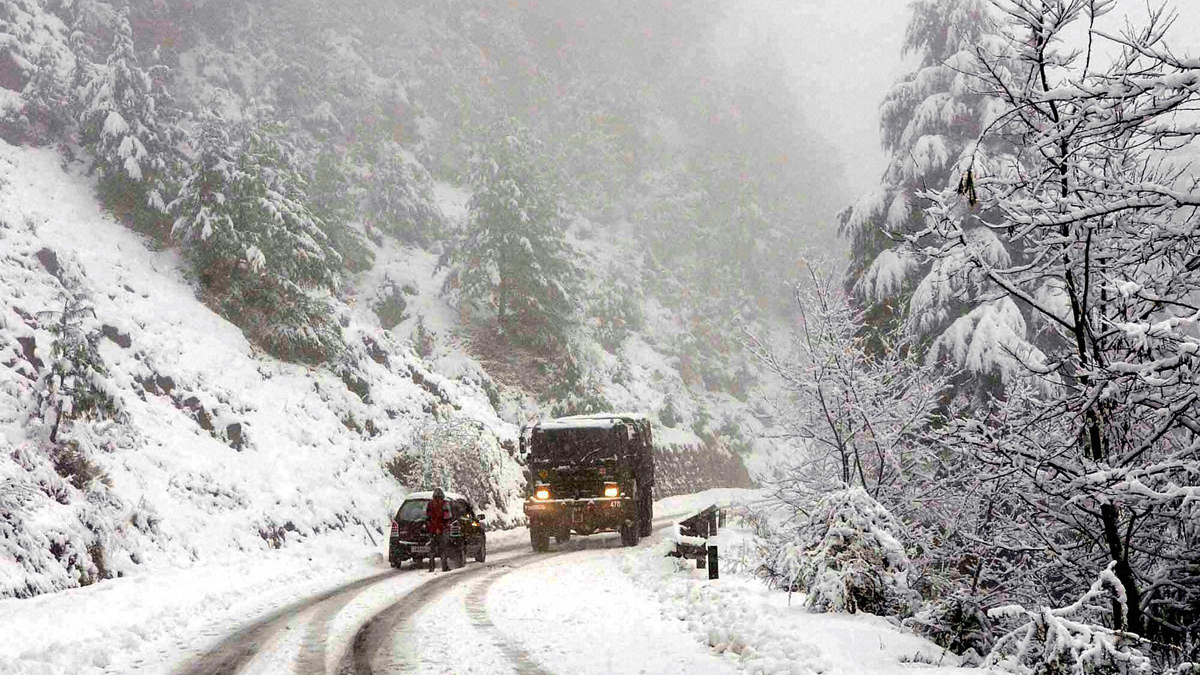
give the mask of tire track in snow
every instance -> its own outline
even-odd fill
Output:
[[[202,654],[195,657],[184,667],[177,671],[178,675],[234,675],[253,659],[278,631],[284,628],[293,617],[319,604],[335,598],[337,606],[344,606],[363,588],[383,581],[395,575],[395,571],[388,570],[323,592],[274,611],[235,632]]]
[[[486,610],[486,597],[494,583],[502,577],[516,569],[515,567],[490,575],[472,589],[465,598],[466,611],[474,626],[487,634],[515,668],[517,675],[549,675],[533,661],[528,652],[519,645],[502,634],[492,621]]]
[[[351,648],[341,663],[336,675],[383,675],[387,673],[412,671],[419,665],[414,654],[393,654],[401,663],[389,665],[389,670],[376,671],[373,662],[395,637],[395,632],[412,633],[406,626],[423,607],[456,585],[488,574],[487,579],[470,592],[466,600],[466,610],[472,621],[487,634],[506,657],[518,675],[547,675],[518,644],[504,636],[492,623],[483,604],[487,591],[498,579],[522,566],[575,552],[600,548],[623,548],[617,538],[602,539],[576,538],[563,546],[567,548],[549,553],[530,552],[459,573],[448,573],[423,584],[365,623],[355,635]],[[656,530],[674,523],[680,514],[659,516],[652,521]],[[508,551],[521,546],[506,546]]]
[[[557,554],[526,553],[522,555],[459,572],[445,573],[416,588],[399,601],[367,621],[355,635],[350,651],[344,658],[337,675],[377,675],[372,663],[377,656],[395,637],[396,631],[407,632],[412,628],[406,628],[413,616],[427,604],[456,585],[489,573],[495,573],[497,569],[504,569],[497,577],[501,576],[520,564],[551,557]],[[415,654],[395,654],[400,660],[398,672],[410,671],[416,667]]]

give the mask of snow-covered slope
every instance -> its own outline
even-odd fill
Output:
[[[87,177],[63,170],[55,152],[0,145],[0,424],[3,428],[0,483],[0,596],[33,594],[133,571],[136,565],[181,565],[229,552],[277,546],[294,537],[349,527],[384,532],[390,505],[401,497],[400,487],[382,467],[426,422],[469,416],[485,425],[491,443],[513,438],[516,428],[497,417],[470,364],[458,364],[466,376],[451,380],[431,371],[429,365],[380,329],[369,307],[349,301],[341,319],[350,349],[336,369],[315,369],[283,363],[256,352],[236,328],[210,311],[196,297],[175,251],[151,251],[143,240],[100,210]],[[123,409],[121,422],[92,424],[78,437],[79,451],[104,477],[72,485],[46,449],[48,431],[37,413],[53,337],[48,331],[72,278],[94,309],[79,328],[103,334],[98,349],[109,372],[105,383]],[[521,472],[510,456],[500,471],[508,502],[491,507],[493,517],[513,508]]]

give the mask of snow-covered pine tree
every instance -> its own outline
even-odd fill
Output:
[[[537,164],[537,143],[521,125],[510,121],[493,128],[486,141],[475,151],[468,180],[472,189],[468,220],[442,259],[451,269],[445,289],[455,291],[466,301],[493,310],[498,329],[514,341],[542,350],[557,351],[567,347],[569,329],[575,322],[576,291],[581,273],[564,233],[565,217],[562,202],[552,178]]]
[[[847,279],[864,311],[868,335],[880,336],[906,323],[933,361],[945,362],[951,372],[962,370],[958,388],[981,401],[987,393],[1001,391],[1004,379],[1021,370],[1009,352],[1029,353],[1027,320],[1016,304],[1002,298],[986,304],[974,302],[991,290],[987,280],[969,272],[960,256],[925,257],[919,252],[930,243],[911,236],[923,228],[923,190],[956,185],[963,173],[956,170],[958,157],[974,148],[983,127],[994,117],[998,102],[980,91],[971,74],[962,69],[976,48],[996,32],[990,3],[985,0],[919,0],[914,3],[904,45],[905,53],[918,56],[918,67],[891,87],[881,107],[882,143],[890,158],[879,188],[840,213],[842,234],[851,240],[851,259]],[[972,250],[994,262],[1009,262],[1013,256],[1002,234],[984,227],[966,233]],[[982,140],[993,148],[1004,144],[1002,138],[988,137]],[[998,61],[993,66],[1003,70],[1008,64]]]
[[[26,142],[47,143],[48,127],[56,126],[70,118],[61,103],[56,106],[50,105],[64,93],[61,59],[69,57],[66,38],[67,30],[60,17],[36,0],[11,0],[0,4],[0,90],[19,93],[19,97],[0,94],[0,136],[14,143]]]
[[[1111,1],[1007,0],[996,4],[1004,14],[1004,39],[981,42],[966,67],[986,94],[1004,103],[961,168],[974,184],[923,193],[930,200],[925,229],[915,234],[943,259],[957,257],[995,293],[978,301],[1016,303],[1038,320],[1045,356],[1008,355],[1038,382],[994,402],[991,415],[964,423],[959,446],[976,454],[994,480],[1005,475],[1021,509],[1005,520],[1006,549],[1036,560],[1045,572],[1009,581],[1047,585],[1033,590],[1056,601],[1079,596],[1102,571],[1112,568],[1125,609],[1111,612],[1112,629],[1136,633],[1164,647],[1157,656],[1197,660],[1200,637],[1200,575],[1196,574],[1200,535],[1194,526],[1200,486],[1200,397],[1200,338],[1200,262],[1200,184],[1183,154],[1195,128],[1175,112],[1200,106],[1200,59],[1176,56],[1168,41],[1169,17],[1156,11],[1144,26],[1114,36],[1095,26]],[[1024,251],[1020,262],[991,257],[972,245],[971,233],[983,228]],[[986,152],[990,136],[1032,151],[997,158]],[[1080,27],[1094,39],[1085,49],[1070,49],[1064,35]],[[1120,53],[1106,64],[1098,54],[1096,40]]]
[[[378,155],[370,177],[370,187],[365,202],[365,224],[370,228],[409,244],[426,247],[442,237],[444,230],[444,219],[433,197],[430,177],[421,165],[407,159],[398,144],[387,143]]]
[[[231,132],[218,114],[207,113],[197,138],[198,153],[170,209],[176,216],[174,227],[208,297],[224,316],[244,329],[250,338],[278,357],[303,362],[328,362],[345,348],[340,329],[321,293],[336,288],[343,260],[330,243],[320,223],[305,203],[304,181],[294,165],[290,147],[278,139],[279,131],[269,124],[246,124]]]
[[[106,379],[108,371],[98,351],[101,332],[94,324],[95,313],[75,281],[68,277],[61,277],[65,287],[62,295],[63,309],[39,313],[38,319],[46,323],[48,331],[54,338],[50,352],[50,367],[44,376],[44,390],[40,404],[42,418],[50,426],[49,439],[52,444],[61,443],[60,432],[69,428],[73,421],[94,418],[104,419],[117,416],[120,411],[119,399]]]
[[[356,273],[371,269],[374,262],[374,253],[367,245],[361,232],[352,222],[357,221],[356,193],[349,168],[338,152],[321,152],[308,170],[308,203],[333,247],[341,256],[346,270]]]
[[[104,65],[97,68],[81,91],[81,139],[93,156],[93,169],[100,171],[99,192],[105,203],[131,222],[135,229],[162,238],[168,235],[170,226],[167,211],[172,173],[178,164],[177,133],[166,92],[156,90],[151,72],[143,68],[135,49],[127,8],[118,15],[111,50]]]
[[[26,141],[36,145],[48,144],[60,140],[75,122],[71,114],[69,86],[64,74],[64,55],[53,42],[47,42],[42,48],[35,65],[35,71],[22,92],[21,122],[24,129],[23,136]]]

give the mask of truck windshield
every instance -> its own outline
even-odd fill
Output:
[[[577,464],[590,464],[612,459],[621,454],[622,444],[626,439],[625,427],[619,425],[611,427],[585,427],[544,430],[536,430],[531,439],[531,448],[530,459],[532,463],[542,465]]]
[[[396,520],[399,522],[410,522],[422,520],[426,517],[426,508],[429,500],[425,499],[412,499],[404,502],[398,511]]]

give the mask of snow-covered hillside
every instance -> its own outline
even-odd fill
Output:
[[[349,527],[384,532],[390,505],[400,500],[401,488],[382,467],[425,423],[465,416],[484,424],[492,444],[515,438],[515,426],[498,419],[480,383],[487,377],[460,360],[458,378],[445,378],[379,327],[367,303],[350,302],[341,317],[350,347],[340,373],[283,363],[256,352],[236,327],[213,314],[197,298],[175,251],[151,251],[143,240],[100,210],[87,177],[62,169],[54,151],[17,148],[0,143],[0,361],[0,413],[4,450],[0,457],[0,595],[31,595],[113,574],[128,574],[138,565],[185,564],[225,553],[277,546],[298,536]],[[94,308],[79,329],[100,332],[99,352],[109,373],[104,382],[122,409],[120,421],[97,424],[78,438],[78,454],[94,466],[95,480],[60,465],[42,450],[46,427],[38,423],[39,377],[49,360],[53,336],[47,331],[71,291],[83,295]],[[499,469],[506,500],[487,509],[494,518],[513,515],[521,471],[507,453],[508,461]]]

